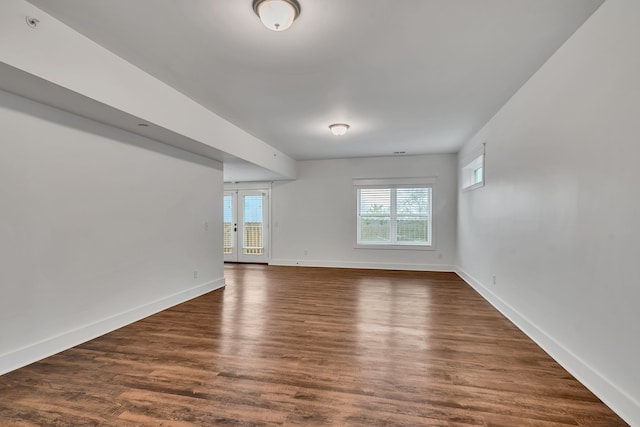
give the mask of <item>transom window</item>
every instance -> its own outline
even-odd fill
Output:
[[[485,171],[484,144],[483,144],[481,153],[476,153],[473,159],[465,164],[465,165],[462,169],[462,190],[470,190],[484,186]]]
[[[432,246],[432,187],[424,185],[381,185],[379,186],[356,186],[357,204],[357,245],[379,245]]]

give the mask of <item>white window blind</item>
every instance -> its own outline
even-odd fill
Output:
[[[357,197],[357,245],[398,245],[431,246],[432,238],[432,219],[431,214],[432,188],[428,186],[410,186],[396,185],[392,186],[356,187]]]

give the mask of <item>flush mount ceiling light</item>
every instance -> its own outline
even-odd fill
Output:
[[[266,27],[274,31],[283,31],[289,28],[300,13],[300,6],[297,0],[253,0],[253,8],[255,12]]]
[[[348,124],[338,123],[329,126],[329,130],[330,129],[332,134],[336,136],[340,136],[346,134],[347,130],[351,127]]]

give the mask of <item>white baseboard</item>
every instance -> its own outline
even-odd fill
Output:
[[[225,286],[224,278],[217,279],[131,309],[46,339],[0,355],[0,375],[22,367],[78,345],[171,307]]]
[[[536,343],[554,359],[622,418],[632,426],[640,426],[640,403],[627,393],[622,390],[593,368],[516,310],[463,270],[457,266],[454,271],[484,298]]]
[[[268,265],[283,266],[318,267],[339,268],[377,269],[386,270],[399,270],[422,271],[451,272],[455,271],[454,266],[448,265],[415,264],[393,263],[365,262],[356,262],[329,260],[306,260],[284,259],[271,259]]]

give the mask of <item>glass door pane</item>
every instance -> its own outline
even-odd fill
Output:
[[[269,222],[268,218],[269,212],[269,200],[268,191],[260,190],[228,190],[224,192],[223,209],[223,223],[224,227],[223,238],[223,245],[224,261],[231,262],[263,263],[268,262],[269,252]]]
[[[238,199],[237,192],[233,191],[225,191],[223,202],[223,249],[224,261],[231,262],[237,262],[239,257],[238,244]]]
[[[235,210],[233,204],[234,200],[232,194],[225,194],[223,204],[223,216],[224,230],[223,234],[224,248],[224,254],[226,255],[235,253],[233,250],[235,237],[234,228],[233,211]]]
[[[263,194],[258,195],[243,195],[243,236],[242,249],[244,255],[264,255],[264,221]]]

